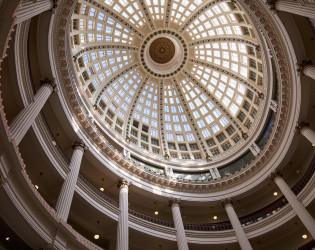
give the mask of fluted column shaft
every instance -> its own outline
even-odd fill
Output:
[[[242,250],[252,250],[252,248],[248,239],[247,238],[242,226],[238,218],[231,202],[225,202],[224,205],[226,211],[233,228],[233,229],[235,232],[236,237]]]
[[[279,0],[275,2],[275,9],[279,11],[283,11],[299,15],[311,18],[315,18],[315,7],[311,6],[304,6],[294,0]]]
[[[36,1],[30,1],[23,3],[19,4],[19,7],[17,8],[16,15],[16,23],[20,23],[37,15],[41,14],[41,13],[51,9],[53,6],[53,0],[38,0]]]
[[[66,222],[68,218],[69,213],[73,197],[78,176],[85,147],[83,144],[78,144],[74,146],[74,150],[72,155],[71,160],[69,167],[70,171],[66,177],[59,195],[58,200],[56,205],[56,209],[58,217]]]
[[[12,122],[10,125],[11,139],[15,141],[17,145],[18,144],[19,144],[25,135],[28,130],[31,126],[41,110],[54,89],[54,86],[50,84],[43,84],[39,90],[36,94],[34,98],[34,101],[22,110]]]
[[[296,196],[290,188],[286,183],[282,177],[278,175],[274,179],[274,181],[277,185],[293,209],[304,225],[310,233],[315,240],[315,221],[308,211],[306,209],[303,204],[301,204],[298,200]]]
[[[183,223],[180,211],[179,203],[173,202],[171,206],[174,224],[175,225],[177,244],[178,246],[178,250],[189,250],[187,241],[186,237]]]
[[[315,65],[307,65],[303,68],[302,72],[303,74],[315,80]]]
[[[303,136],[309,140],[314,146],[315,144],[315,132],[311,129],[308,127],[303,127],[300,132]]]
[[[117,237],[117,242],[116,249],[119,250],[129,250],[129,244],[128,213],[128,182],[126,181],[121,181],[119,184],[120,189],[119,198],[119,214],[118,218]]]

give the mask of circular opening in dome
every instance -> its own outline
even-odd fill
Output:
[[[168,30],[161,30],[153,33],[147,36],[142,45],[140,52],[141,63],[146,71],[152,75],[158,77],[169,77],[179,72],[178,69],[181,69],[184,65],[187,59],[187,47],[182,37],[175,33]]]
[[[157,63],[162,64],[169,62],[174,56],[175,54],[175,47],[172,41],[169,39],[165,37],[160,37],[153,41],[150,46],[149,51],[150,57],[153,58],[151,59]]]

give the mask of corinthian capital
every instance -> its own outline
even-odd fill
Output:
[[[170,206],[175,205],[175,204],[180,205],[180,199],[176,198],[170,198],[169,200],[169,204]]]
[[[84,141],[79,140],[81,141],[77,141],[73,144],[72,148],[73,146],[73,149],[80,149],[84,151],[85,151],[89,148],[82,142]]]
[[[129,186],[129,182],[127,180],[123,179],[119,181],[117,186],[120,188],[128,187]]]
[[[52,88],[52,90],[55,94],[57,91],[57,86],[54,81],[54,79],[45,78],[41,80],[40,81],[40,85],[46,85]]]
[[[306,127],[309,127],[309,122],[301,121],[300,123],[299,121],[295,129],[296,133],[301,134],[302,130]]]

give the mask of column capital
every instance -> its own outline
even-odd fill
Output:
[[[46,85],[52,88],[52,90],[55,94],[57,91],[57,86],[54,81],[54,79],[45,78],[41,80],[40,81],[40,85]]]
[[[276,7],[276,4],[278,0],[267,0],[266,3],[266,4],[271,11],[275,14],[277,14],[279,12]]]
[[[301,121],[300,123],[299,121],[295,129],[295,131],[296,133],[301,134],[302,130],[306,127],[307,127],[311,126],[309,124],[309,122]]]
[[[304,70],[306,66],[313,65],[312,61],[310,60],[304,60],[300,63],[298,63],[296,64],[297,68],[297,71],[299,75],[304,75],[303,70]]]
[[[283,176],[280,171],[274,171],[269,175],[271,176],[269,176],[272,181],[274,181],[276,177],[281,177],[282,179]]]
[[[233,203],[231,199],[226,199],[222,201],[222,205],[225,209],[227,205],[229,205],[233,206]]]
[[[117,186],[121,189],[121,188],[128,187],[130,185],[128,181],[124,179],[123,179],[119,181]]]
[[[74,146],[72,146],[74,150],[77,149],[82,149],[80,150],[84,151],[88,150],[88,147],[80,140],[81,141],[77,141],[72,145]]]
[[[171,206],[176,205],[174,204],[180,205],[180,199],[178,198],[170,198],[169,201],[169,206]]]

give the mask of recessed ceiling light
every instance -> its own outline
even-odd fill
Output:
[[[34,185],[37,190],[39,189],[39,186],[38,185]]]
[[[213,216],[213,219],[216,220],[217,218],[217,216]]]
[[[102,191],[103,193],[104,189],[103,186],[102,188],[101,186],[100,191]]]
[[[55,147],[57,145],[56,141],[52,141],[52,143]]]
[[[305,234],[303,235],[302,236],[303,239],[307,239],[308,236]]]
[[[157,211],[155,211],[154,214],[157,215],[160,213]]]
[[[5,238],[7,242],[8,241],[10,240],[10,237],[7,237]]]
[[[276,192],[274,192],[273,195],[276,196],[279,194]]]
[[[94,234],[94,239],[97,239],[95,240],[99,239],[100,236],[97,234],[95,236]]]

